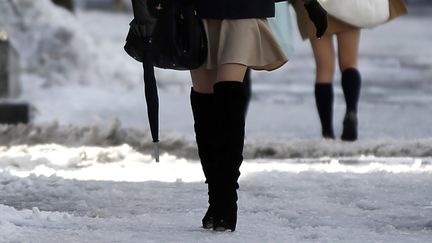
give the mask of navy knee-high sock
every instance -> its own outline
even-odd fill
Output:
[[[360,94],[361,84],[361,78],[360,74],[358,70],[354,68],[349,68],[342,72],[342,78],[341,82],[344,95],[346,103],[346,111],[348,112],[352,112],[356,113]]]
[[[334,98],[333,87],[332,83],[315,83],[315,96],[316,104],[320,119],[322,128],[322,134],[324,138],[328,138],[335,139],[333,128],[333,108]]]

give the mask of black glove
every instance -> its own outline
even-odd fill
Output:
[[[328,23],[326,10],[316,1],[318,0],[312,0],[304,5],[310,19],[312,21],[316,28],[316,36],[317,38],[321,38],[323,36],[327,29]]]

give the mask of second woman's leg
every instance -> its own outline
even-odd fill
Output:
[[[333,84],[332,85],[335,66],[335,54],[332,40],[332,36],[325,35],[321,39],[311,38],[311,43],[316,64],[315,96],[316,104],[321,123],[323,137],[329,139],[334,139],[335,137],[333,129],[333,105],[334,101]]]
[[[361,84],[361,77],[357,68],[358,66],[358,55],[360,36],[360,29],[354,29],[349,31],[338,33],[337,37],[338,41],[339,64],[342,75],[341,76],[341,83],[346,103],[346,112],[343,123],[343,130],[341,139],[347,141],[355,141],[358,136],[358,129],[357,108],[360,94]]]

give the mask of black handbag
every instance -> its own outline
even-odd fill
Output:
[[[154,66],[167,69],[184,70],[189,70],[198,68],[203,64],[207,57],[207,40],[203,24],[201,20],[198,16],[192,1],[182,0],[147,0],[148,9],[151,15],[157,20],[152,34],[153,57]]]

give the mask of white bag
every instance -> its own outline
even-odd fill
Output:
[[[321,5],[328,13],[330,15],[351,25],[362,28],[370,28],[387,22],[390,17],[389,0],[317,0]]]

